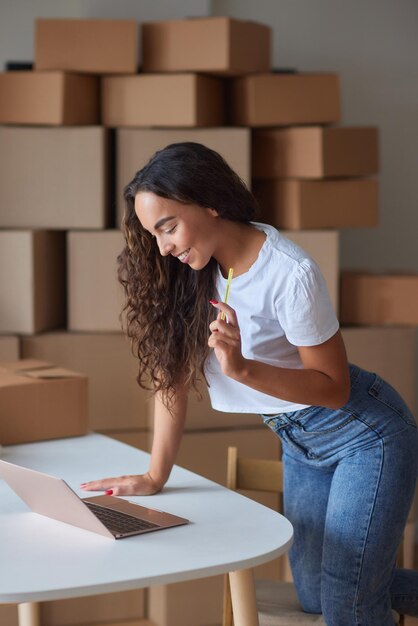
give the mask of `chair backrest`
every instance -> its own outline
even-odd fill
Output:
[[[227,472],[227,487],[234,490],[243,490],[269,492],[279,494],[281,500],[283,488],[283,473],[282,462],[278,460],[269,460],[246,458],[239,458],[237,447],[228,447]],[[227,574],[224,579],[224,595],[223,618],[223,626],[233,626],[233,621],[231,599]],[[282,508],[280,503],[279,510]]]
[[[238,457],[238,451],[236,447],[228,447],[227,477],[227,487],[236,490],[246,490],[282,493],[283,489],[283,471],[282,462],[278,460],[248,459]]]
[[[281,461],[277,460],[269,460],[246,458],[239,458],[237,447],[228,447],[227,472],[227,487],[234,490],[246,490],[278,493],[282,497],[283,489],[283,466]],[[226,575],[224,588],[223,626],[233,626],[232,608],[228,582]],[[402,541],[398,554],[398,567],[402,567],[403,561],[403,543]],[[400,616],[399,626],[403,626],[404,622],[404,616]]]

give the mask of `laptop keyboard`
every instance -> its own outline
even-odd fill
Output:
[[[102,507],[90,502],[85,502],[86,506],[92,511],[107,528],[113,532],[120,534],[140,531],[159,527],[158,525],[129,515],[112,509]]]

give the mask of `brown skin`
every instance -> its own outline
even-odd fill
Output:
[[[210,325],[209,347],[213,348],[224,374],[254,389],[288,401],[302,404],[338,408],[345,404],[349,397],[350,385],[346,353],[340,331],[321,345],[298,348],[304,369],[281,368],[244,358],[241,351],[241,339],[237,313],[225,303],[213,304],[220,312],[217,319]],[[249,270],[256,259],[265,239],[265,235],[250,225],[221,219],[214,209],[184,204],[157,196],[150,192],[140,192],[135,198],[135,208],[138,218],[144,227],[155,236],[162,256],[170,254],[177,257],[187,250],[185,261],[194,269],[198,270],[205,266],[212,257],[216,259],[225,277],[230,267],[234,267],[234,277]],[[112,490],[113,495],[150,495],[161,490],[168,478],[180,444],[187,408],[187,389],[182,387],[177,390],[172,416],[158,395],[155,399],[154,434],[150,468],[147,474],[109,478],[89,482],[81,487],[87,491]],[[226,313],[227,321],[220,320],[221,311]]]
[[[151,233],[156,239],[161,255],[165,256],[170,254],[177,257],[190,248],[186,262],[195,270],[202,269],[213,256],[217,261],[226,277],[229,267],[233,266],[235,277],[246,272],[256,259],[266,235],[248,224],[221,219],[216,211],[210,208],[203,208],[197,205],[182,203],[159,197],[150,192],[139,192],[135,199],[135,211],[143,227]]]
[[[106,478],[89,482],[81,487],[86,491],[101,491],[111,490],[115,496],[124,495],[151,495],[160,491],[168,479],[180,445],[187,408],[187,389],[183,387],[177,390],[175,406],[171,415],[163,403],[159,394],[155,395],[154,422],[154,432],[150,468],[146,474]]]

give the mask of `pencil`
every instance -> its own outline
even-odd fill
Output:
[[[228,303],[229,294],[233,276],[234,271],[232,267],[229,270],[226,288],[225,294],[223,302],[226,304]],[[225,320],[225,316],[226,318],[224,311],[223,313],[222,311],[220,320]]]

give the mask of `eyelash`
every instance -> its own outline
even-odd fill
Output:
[[[172,228],[165,231],[166,234],[171,234],[176,230],[177,226],[178,225],[174,225]]]

